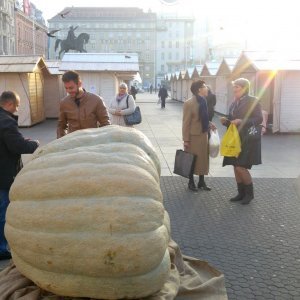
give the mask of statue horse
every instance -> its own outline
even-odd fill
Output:
[[[67,39],[65,40],[57,39],[55,43],[55,51],[56,51],[60,43],[61,49],[59,52],[59,59],[62,52],[67,52],[70,50],[75,50],[81,52],[79,53],[86,52],[87,52],[83,47],[84,44],[88,43],[90,35],[86,33],[81,33],[74,41],[70,41]]]

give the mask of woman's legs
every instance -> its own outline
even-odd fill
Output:
[[[240,171],[239,167],[234,166],[234,172],[237,185],[238,194],[234,197],[230,198],[230,201],[234,202],[239,201],[240,201],[244,198],[245,194],[244,185],[242,176],[242,172]]]
[[[244,197],[238,197],[239,200],[230,200],[233,201],[241,201],[242,204],[249,204],[249,203],[254,197],[253,188],[253,184],[251,175],[248,169],[239,166],[235,166],[234,168],[237,185],[238,185],[239,195]]]

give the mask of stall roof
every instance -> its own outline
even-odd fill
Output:
[[[49,61],[45,61],[45,63],[51,75],[59,75],[63,74],[63,72],[59,70],[59,69],[61,62],[59,61],[53,61],[47,60]]]
[[[48,72],[48,70],[46,65],[45,62],[41,56],[8,56],[4,55],[6,56],[0,56],[0,72],[5,73],[31,73],[35,71],[38,65],[42,68],[46,68]]]
[[[221,64],[220,62],[209,62],[205,63],[205,64],[203,68],[203,70],[204,72],[205,67],[206,67],[209,73],[210,74],[208,75],[215,76]],[[203,72],[202,73],[201,71],[201,76],[203,76]]]
[[[235,58],[230,57],[232,58],[224,58],[224,64],[225,62],[228,67],[230,71],[232,71],[236,64],[238,60],[238,57],[233,57]]]
[[[188,74],[187,70],[184,70],[179,72],[179,77],[178,75],[177,79],[188,79]]]
[[[198,75],[200,75],[203,69],[204,65],[202,64],[200,65],[195,65],[194,71],[195,69],[198,73]]]
[[[240,56],[238,60],[234,69],[240,68],[243,64],[246,67],[251,65],[256,71],[271,71],[286,70],[295,71],[300,70],[300,53],[291,53],[283,56],[282,53],[278,52],[270,51],[266,52],[252,51],[244,51]]]
[[[139,72],[138,53],[67,53],[63,57],[59,70],[95,71],[106,71],[129,72],[127,71],[135,72]]]

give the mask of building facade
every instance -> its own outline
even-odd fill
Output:
[[[157,45],[156,62],[157,84],[160,84],[163,79],[165,74],[174,72],[185,69],[194,65],[194,41],[193,37],[194,33],[194,19],[189,17],[189,18],[167,16],[161,15],[157,21]]]
[[[33,15],[29,16],[24,13],[21,9],[16,9],[15,14],[15,21],[16,39],[15,43],[16,45],[15,54],[20,55],[42,55],[46,58],[48,55],[48,46],[47,27]]]
[[[14,13],[14,1],[12,0],[0,0],[0,55],[10,55],[14,54],[15,44],[15,34]]]
[[[60,48],[55,51],[55,43],[57,39],[66,40],[71,26],[78,28],[74,31],[76,38],[81,33],[88,33],[90,37],[88,43],[84,44],[85,50],[89,53],[129,53],[138,53],[139,59],[139,72],[144,84],[148,86],[155,82],[156,46],[156,14],[149,12],[145,13],[142,9],[125,7],[115,8],[93,7],[67,7],[61,13],[69,12],[63,17],[59,14],[48,20],[49,24],[49,31],[59,29],[60,31],[56,33],[56,38],[51,38],[49,45],[49,53],[50,59],[57,59]]]

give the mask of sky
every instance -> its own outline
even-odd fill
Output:
[[[224,28],[222,32],[223,39],[244,39],[250,47],[256,48],[259,47],[264,49],[287,50],[289,49],[300,50],[300,14],[297,5],[297,1],[293,0],[278,1],[260,0],[243,1],[239,0],[211,0],[203,2],[198,0],[174,0],[177,4],[171,5],[163,4],[164,0],[112,0],[107,1],[97,0],[55,0],[51,1],[39,0],[31,0],[43,13],[45,20],[49,19],[65,8],[74,6],[78,7],[82,6],[103,7],[139,7],[146,11],[150,8],[153,12],[160,12],[188,16],[193,16],[198,20],[209,17],[216,26]],[[167,2],[173,0],[165,0]]]

